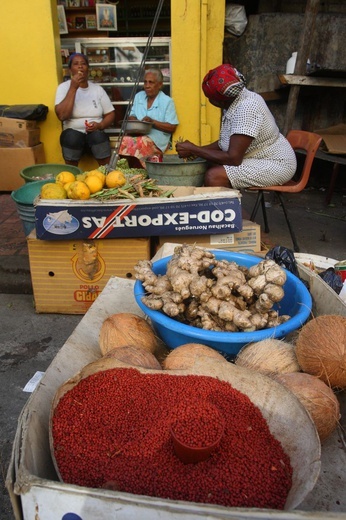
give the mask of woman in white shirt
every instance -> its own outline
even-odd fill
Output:
[[[59,85],[56,93],[55,110],[57,116],[63,123],[63,130],[60,138],[60,142],[65,163],[77,166],[82,155],[90,152],[100,165],[110,164],[111,150],[109,138],[104,130],[112,125],[115,117],[114,108],[105,90],[100,86],[88,81],[89,71],[89,64],[86,56],[79,53],[73,53],[69,60],[69,67],[71,79]]]

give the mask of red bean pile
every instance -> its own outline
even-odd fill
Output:
[[[182,403],[177,411],[177,419],[172,425],[172,429],[176,437],[181,443],[194,448],[203,448],[215,444],[222,434],[224,429],[224,421],[222,416],[217,408],[209,403],[204,401],[199,400],[194,402],[186,401]]]
[[[292,481],[292,470],[289,459],[278,442],[271,434],[265,420],[257,407],[252,404],[248,397],[236,390],[228,383],[211,377],[190,375],[176,376],[165,374],[141,374],[137,369],[112,369],[97,373],[82,380],[61,398],[54,411],[52,425],[55,458],[63,481],[67,483],[96,488],[103,487],[136,494],[234,507],[250,507],[283,509]],[[177,420],[180,411],[201,400],[217,407],[225,422],[225,431],[219,446],[208,460],[195,464],[184,464],[175,456],[170,431],[172,426]]]

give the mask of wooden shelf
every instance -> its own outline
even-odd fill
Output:
[[[62,39],[84,37],[105,37],[112,35],[121,37],[128,36],[132,37],[139,36],[148,36],[151,30],[152,24],[157,8],[156,2],[152,0],[145,2],[141,0],[123,0],[117,7],[117,31],[100,31],[96,28],[76,28],[75,23],[76,17],[85,18],[83,17],[94,16],[96,21],[96,6],[91,6],[65,7],[65,11],[68,28],[68,34],[61,35]],[[166,0],[161,10],[155,34],[158,36],[170,36],[171,31],[170,18],[171,0]]]
[[[281,74],[278,76],[280,81],[283,85],[313,86],[320,87],[346,87],[346,78],[336,78],[304,76],[289,74]]]
[[[65,7],[65,12],[72,12],[76,13],[81,12],[96,13],[96,11],[95,6],[81,6],[79,7]]]

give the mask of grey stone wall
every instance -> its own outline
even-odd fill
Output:
[[[246,76],[248,89],[262,94],[266,93],[267,102],[281,130],[284,124],[289,87],[282,87],[278,79],[278,74],[285,73],[287,61],[293,51],[299,51],[299,44],[304,22],[304,14],[290,13],[264,13],[248,16],[248,25],[243,35],[239,37],[225,36],[224,47],[224,62],[230,62]],[[310,61],[313,70],[329,69],[333,74],[346,77],[346,14],[341,13],[318,13],[316,21],[316,25],[311,44]],[[301,87],[294,126],[306,130],[312,130],[325,127],[345,121],[346,115],[346,88]],[[282,99],[276,100],[270,100],[270,93],[276,92],[278,88]]]

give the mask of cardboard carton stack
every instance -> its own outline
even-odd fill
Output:
[[[260,248],[258,225],[251,223],[242,233],[241,195],[239,191],[225,188],[211,188],[179,186],[165,186],[166,190],[174,189],[174,198],[147,198],[132,200],[126,199],[100,202],[96,200],[39,200],[35,207],[36,229],[28,237],[29,258],[36,312],[83,314],[98,296],[112,275],[127,279],[134,279],[134,267],[138,260],[149,260],[158,241],[170,237],[185,241],[189,240],[201,244],[224,244],[252,251]]]
[[[36,313],[84,314],[89,308],[102,291],[109,279],[114,276],[129,280],[135,280],[134,267],[139,260],[149,260],[151,256],[150,238],[146,237],[138,238],[125,238],[85,240],[70,240],[50,241],[37,239],[34,229],[27,238],[31,275]]]
[[[242,222],[242,230],[234,232],[221,234],[216,234],[173,236],[159,236],[156,244],[156,248],[159,249],[167,243],[180,243],[195,244],[198,246],[210,249],[221,249],[227,251],[239,252],[249,254],[262,252],[260,225],[244,219]]]
[[[339,124],[327,128],[314,130],[323,138],[323,144],[322,149],[327,153],[331,154],[346,155],[346,124]]]
[[[24,182],[20,175],[20,171],[27,166],[45,163],[44,145],[40,142],[40,129],[37,125],[36,121],[32,121],[5,117],[0,117],[0,191],[11,191],[20,187]]]

